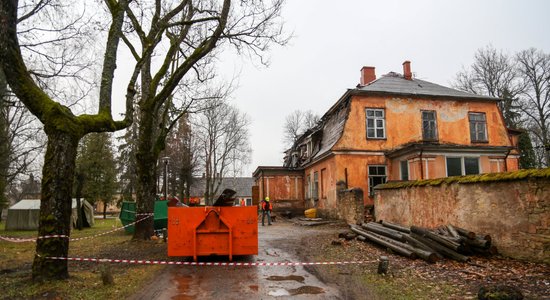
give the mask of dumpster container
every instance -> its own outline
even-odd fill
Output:
[[[196,261],[198,256],[221,255],[228,255],[231,261],[234,255],[258,255],[258,230],[257,211],[255,206],[243,207],[219,206],[205,206],[203,207],[168,207],[168,256],[181,256],[192,257]]]
[[[167,227],[167,201],[155,201],[154,208],[154,229],[159,230]],[[126,201],[122,202],[121,211],[119,216],[121,223],[125,226],[131,223],[135,222],[136,202]],[[128,233],[134,233],[134,225],[131,226],[125,227],[125,231]]]

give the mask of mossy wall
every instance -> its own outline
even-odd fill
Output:
[[[526,260],[550,262],[550,169],[524,170],[506,173],[456,177],[444,179],[402,183],[391,183],[377,187],[375,195],[375,220],[384,220],[405,225],[414,225],[432,228],[445,224],[451,224],[473,231],[491,235],[495,244],[503,255]]]

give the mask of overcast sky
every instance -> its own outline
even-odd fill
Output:
[[[475,51],[490,44],[511,54],[532,47],[550,53],[550,1],[541,0],[503,1],[465,1],[377,1],[355,0],[327,1],[313,0],[288,0],[283,13],[287,29],[295,34],[287,47],[274,47],[269,54],[271,63],[267,68],[247,59],[236,59],[228,55],[222,59],[221,73],[229,78],[240,72],[238,89],[233,93],[232,103],[251,117],[250,138],[253,151],[252,163],[243,175],[248,176],[259,166],[281,166],[283,159],[283,127],[286,116],[295,110],[311,110],[322,116],[348,88],[353,88],[358,84],[361,66],[375,66],[377,78],[391,71],[402,73],[402,63],[406,60],[411,60],[411,67],[417,78],[443,85],[449,86],[458,71],[472,63]]]

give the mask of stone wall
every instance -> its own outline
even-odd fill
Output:
[[[404,185],[396,187],[389,184],[387,188],[376,189],[375,198],[375,214],[376,220],[384,220],[405,225],[414,225],[432,228],[440,225],[449,224],[465,228],[472,231],[491,235],[494,243],[501,254],[515,258],[550,263],[550,177],[527,177],[511,181],[483,180],[469,180],[462,182],[441,183],[437,185]]]
[[[363,190],[359,188],[354,188],[350,189],[338,189],[337,191],[336,208],[318,209],[318,216],[324,218],[343,220],[350,224],[361,224],[364,220],[364,215]]]

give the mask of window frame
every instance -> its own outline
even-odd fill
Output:
[[[372,108],[369,107],[365,108],[365,116],[366,134],[366,138],[369,139],[386,139],[386,131],[385,108]],[[374,128],[369,128],[369,119],[372,119],[373,121]],[[373,129],[374,135],[375,136],[369,137],[369,129]],[[382,126],[378,127],[377,123],[378,119],[382,121]],[[382,116],[377,118],[376,113],[377,112],[381,112]],[[378,136],[377,132],[379,131],[377,130],[382,130],[382,136]],[[369,117],[369,111],[373,111],[373,116]]]
[[[445,169],[446,173],[445,173],[447,177],[456,176],[475,175],[482,174],[482,172],[480,156],[446,156],[445,159]],[[460,159],[460,166],[461,170],[460,171],[461,175],[449,175],[448,159],[450,158],[456,159]],[[467,159],[474,159],[477,161],[477,165],[478,173],[471,173],[467,174],[466,169],[466,165],[465,160]]]
[[[374,187],[379,184],[383,184],[387,182],[388,173],[387,170],[387,166],[385,165],[381,165],[375,164],[377,165],[369,165],[367,166],[368,174],[367,173],[368,179],[368,185],[369,197],[375,196],[374,195]],[[378,168],[383,167],[384,171],[384,175],[375,174],[371,174],[371,167],[374,168]],[[381,183],[377,183],[375,186],[373,183],[374,178],[383,178]]]
[[[468,117],[470,133],[470,137],[471,143],[488,143],[489,139],[488,135],[487,118],[487,114],[484,112],[468,112]],[[477,128],[482,124],[483,128],[484,139],[479,139],[477,135],[481,132]],[[474,116],[483,116],[483,121],[479,120],[472,120],[473,115]],[[471,135],[474,134],[475,136]]]
[[[437,112],[434,110],[421,110],[421,121],[422,139],[425,141],[438,141],[438,137],[437,118]],[[433,133],[434,137],[433,138],[427,137],[424,124],[426,122],[433,122]],[[433,120],[426,120],[424,117],[424,113],[433,113]]]
[[[319,172],[315,171],[314,173],[313,180],[313,186],[312,197],[314,200],[318,200],[319,198]]]

